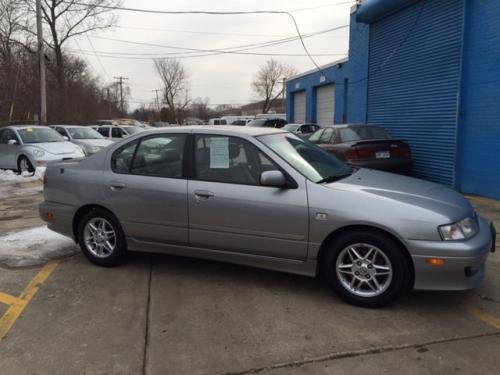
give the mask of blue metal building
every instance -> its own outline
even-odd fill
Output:
[[[500,0],[369,0],[352,9],[350,31],[349,58],[291,78],[287,82],[287,116],[290,121],[309,121],[321,124],[367,122],[386,127],[396,137],[408,141],[411,145],[415,162],[414,175],[447,185],[463,192],[500,198],[500,167],[496,160],[500,155],[500,21]]]

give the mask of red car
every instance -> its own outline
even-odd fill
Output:
[[[355,167],[369,168],[382,170],[399,173],[409,173],[412,167],[412,162],[410,146],[402,140],[393,139],[391,135],[384,129],[380,127],[372,125],[360,124],[362,125],[335,125],[324,127],[311,135],[309,141],[316,144],[328,152],[333,154],[338,158]]]

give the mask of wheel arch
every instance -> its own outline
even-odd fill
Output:
[[[78,226],[80,221],[82,217],[90,212],[98,209],[106,211],[110,214],[119,222],[117,217],[111,210],[104,206],[99,204],[88,204],[81,207],[77,210],[73,216],[72,227],[73,237],[76,243],[78,243]]]
[[[344,234],[354,231],[367,231],[378,232],[389,237],[400,245],[403,253],[410,267],[411,273],[411,285],[413,285],[415,274],[415,269],[413,261],[407,248],[403,242],[395,235],[389,231],[376,226],[373,226],[364,224],[360,225],[350,225],[339,228],[331,232],[322,242],[317,256],[316,275],[322,275],[322,268],[325,256],[330,245],[335,239]]]

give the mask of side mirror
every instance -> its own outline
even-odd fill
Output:
[[[63,136],[63,138],[65,141],[69,141],[69,138],[67,136]]]
[[[10,139],[9,141],[8,139],[8,145],[18,145],[18,141],[14,139]]]
[[[273,170],[275,171],[266,171],[262,172],[260,179],[260,181],[261,185],[266,186],[281,188],[284,188],[286,185],[286,179],[284,175],[281,171]]]

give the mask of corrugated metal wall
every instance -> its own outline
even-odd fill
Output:
[[[306,121],[306,95],[305,91],[299,91],[294,93],[293,94],[293,120],[291,120],[295,123],[305,123]]]
[[[463,17],[463,0],[424,0],[372,24],[370,28],[370,34],[368,94],[368,122],[385,127],[397,138],[407,140],[411,145],[415,163],[414,174],[421,177],[451,186],[455,186],[455,157],[457,114],[457,102],[460,85],[460,77]]]
[[[330,84],[328,85],[320,86],[316,88],[316,123],[321,126],[326,126],[334,124],[335,112],[335,84]]]
[[[466,27],[463,59],[461,105],[459,126],[458,179],[460,189],[465,192],[488,196],[493,198],[500,199],[500,168],[498,159],[500,154],[500,24],[500,1],[484,1],[468,0],[466,9],[465,22]]]

